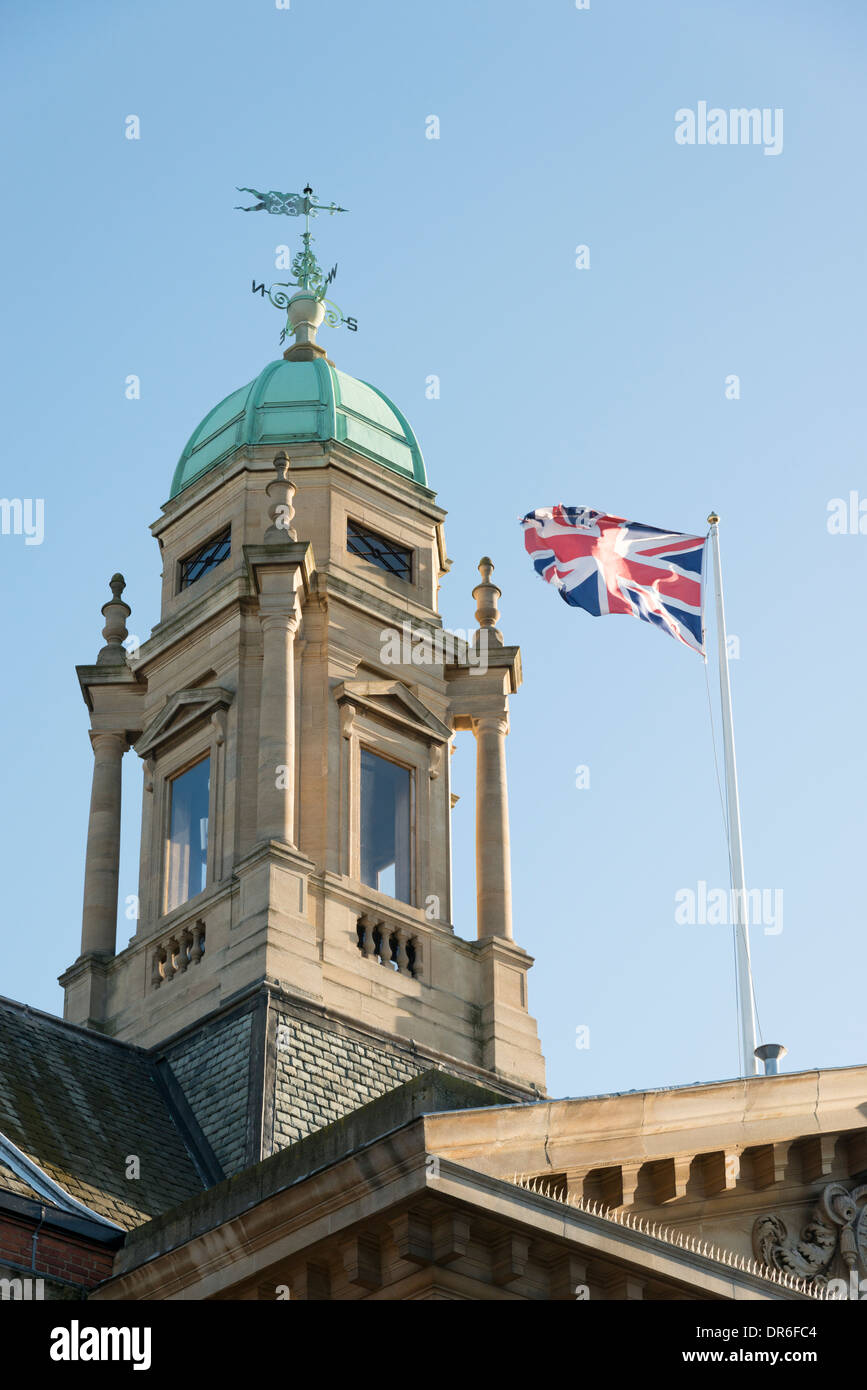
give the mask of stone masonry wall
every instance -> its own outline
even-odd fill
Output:
[[[201,1128],[228,1177],[238,1172],[245,1166],[252,1015],[248,1012],[227,1019],[170,1048],[166,1053],[172,1070]]]
[[[430,1064],[416,1063],[397,1050],[365,1043],[350,1036],[326,1029],[278,1012],[273,1147],[275,1152],[375,1099],[428,1069]]]

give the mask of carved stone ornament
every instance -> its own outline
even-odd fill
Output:
[[[356,710],[354,705],[345,702],[340,708],[340,723],[342,736],[347,739],[351,739],[355,731],[355,718]]]
[[[783,1218],[773,1213],[757,1217],[753,1229],[753,1248],[757,1259],[776,1269],[805,1278],[823,1281],[838,1253],[847,1270],[857,1270],[867,1275],[867,1185],[858,1186],[850,1192],[840,1183],[830,1183],[823,1189],[816,1207],[800,1236],[790,1235]]]

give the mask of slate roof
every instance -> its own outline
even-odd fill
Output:
[[[23,1179],[4,1163],[0,1160],[0,1189],[31,1200],[42,1200],[38,1192]]]
[[[203,1191],[205,1186],[168,1099],[158,1083],[154,1063],[141,1049],[84,1029],[18,1003],[0,997],[0,1132],[79,1202],[128,1230]],[[24,1197],[33,1194],[26,1181],[0,1162],[0,1188]],[[126,1178],[127,1158],[134,1154],[140,1161],[140,1178]]]

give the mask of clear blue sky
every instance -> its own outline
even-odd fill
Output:
[[[867,536],[828,534],[828,500],[867,488],[864,460],[864,8],[857,0],[658,3],[628,0],[440,3],[218,0],[72,6],[52,1],[3,13],[3,423],[2,495],[45,498],[45,543],[1,535],[4,908],[0,992],[59,1012],[58,974],[77,956],[91,754],[73,665],[95,659],[110,574],[125,572],[132,631],[145,635],[158,617],[160,556],[150,535],[185,440],[207,409],[277,355],[278,314],[249,291],[297,223],[233,212],[236,184],[292,190],[307,181],[352,212],[316,225],[324,262],[340,261],[338,301],[361,325],[325,336],[337,365],[385,389],[414,423],[441,503],[454,565],[441,594],[447,624],[470,627],[478,557],[494,557],[506,637],[523,645],[525,684],[513,701],[509,746],[516,937],[536,958],[529,1003],[540,1024],[552,1093],[571,1095],[712,1080],[738,1070],[730,929],[675,924],[677,890],[726,884],[726,860],[701,659],[643,623],[573,612],[535,577],[522,548],[518,514],[556,501],[590,505],[670,529],[701,530],[711,505],[721,512],[729,626],[742,645],[732,669],[748,882],[784,893],[784,930],[752,939],[763,1036],[788,1044],[790,1069],[867,1062],[861,976],[867,784],[863,595]],[[784,150],[676,144],[674,112],[696,105],[783,108]],[[462,736],[455,762],[457,931],[472,937],[472,748]],[[128,758],[121,895],[136,892],[140,772]],[[127,374],[141,376],[141,400],[124,399]],[[123,138],[127,115],[140,116],[141,140]],[[725,399],[726,375],[740,376],[741,399]],[[440,375],[441,399],[425,399],[425,378]],[[590,246],[590,269],[575,269],[576,245]],[[424,138],[428,115],[440,117],[441,139]],[[576,766],[590,767],[590,789],[575,788]],[[590,1048],[574,1047],[578,1027],[590,1027]]]

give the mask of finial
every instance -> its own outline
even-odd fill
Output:
[[[491,582],[491,575],[495,567],[489,557],[484,555],[477,566],[483,581],[475,587],[472,594],[477,603],[475,615],[479,625],[480,632],[486,632],[486,641],[489,637],[498,644],[503,646],[503,637],[496,625],[499,618],[498,600],[501,596],[501,590]]]
[[[297,534],[292,524],[295,516],[293,501],[296,487],[289,477],[290,460],[286,450],[279,450],[272,461],[277,475],[267,485],[266,492],[270,500],[268,512],[271,524],[266,530],[264,538],[266,543],[283,543],[297,540]]]
[[[707,520],[710,525],[717,525],[720,519],[718,515],[713,511],[708,515]]]
[[[105,625],[102,630],[102,634],[106,640],[106,644],[97,655],[97,664],[125,665],[128,657],[122,644],[128,635],[126,620],[131,615],[131,608],[122,600],[121,595],[126,586],[124,575],[117,573],[108,581],[113,597],[102,607],[101,612],[105,619]]]
[[[262,210],[276,215],[305,216],[305,229],[301,236],[303,247],[292,260],[293,281],[272,285],[267,293],[271,304],[287,312],[286,325],[281,335],[281,344],[290,333],[296,341],[283,354],[290,360],[310,360],[325,355],[325,351],[316,341],[316,333],[324,320],[332,327],[344,322],[353,331],[357,329],[357,320],[345,316],[336,304],[326,297],[326,290],[337,274],[336,263],[327,274],[323,272],[312,249],[313,236],[310,231],[310,218],[324,212],[330,215],[348,211],[335,203],[323,204],[314,197],[312,188],[308,183],[301,194],[265,192],[246,187],[238,189],[252,194],[260,201],[248,207],[237,206],[237,210],[248,212]],[[252,291],[265,293],[264,284],[257,286],[254,279]]]

